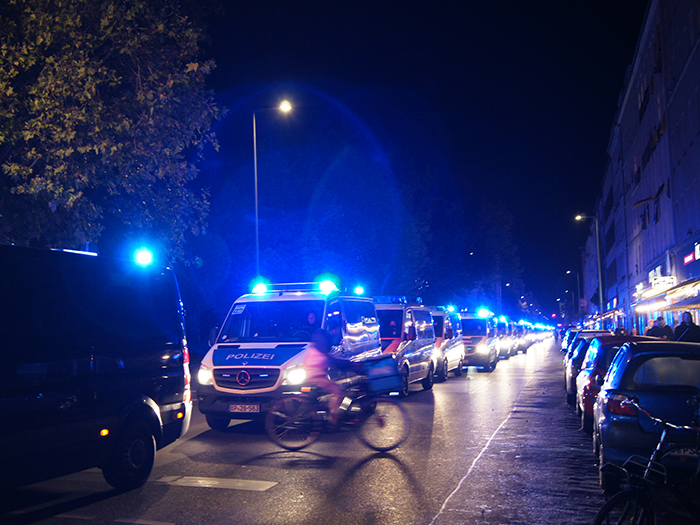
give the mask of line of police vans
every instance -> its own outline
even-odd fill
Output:
[[[304,383],[305,375],[302,363],[314,331],[320,328],[329,332],[333,340],[333,355],[354,361],[385,354],[394,356],[401,382],[398,394],[406,396],[412,383],[419,383],[426,391],[432,388],[435,380],[444,381],[450,372],[459,377],[466,366],[476,366],[484,372],[494,371],[498,360],[497,332],[489,320],[467,313],[456,313],[442,307],[429,307],[400,296],[378,297],[373,298],[320,289],[316,283],[271,285],[255,293],[243,295],[234,302],[222,326],[203,359],[197,375],[198,383],[197,396],[198,406],[212,429],[224,430],[232,419],[249,419],[263,416],[276,400],[284,395],[294,393],[294,386]],[[332,377],[341,382],[349,378]]]
[[[143,267],[128,261],[63,250],[43,250],[0,244],[0,421],[0,487],[23,485],[99,466],[107,482],[122,491],[142,486],[150,475],[157,450],[172,443],[188,431],[193,405],[183,305],[174,273],[169,268]],[[408,301],[402,297],[368,298],[306,284],[286,284],[244,295],[234,302],[198,369],[197,405],[212,429],[225,429],[233,418],[248,419],[262,416],[279,397],[294,392],[306,380],[302,362],[315,330],[323,328],[332,336],[334,355],[356,362],[387,353],[393,356],[400,379],[399,395],[408,395],[410,384],[419,382],[425,390],[432,388],[434,380],[444,381],[450,372],[460,376],[467,365],[491,372],[497,363],[493,332],[488,320]],[[333,379],[352,382],[351,374]]]

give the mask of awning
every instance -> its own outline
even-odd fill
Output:
[[[679,284],[662,292],[652,297],[637,302],[631,305],[637,313],[652,312],[676,311],[700,308],[700,279],[693,279]]]
[[[664,311],[675,311],[690,310],[700,308],[700,297],[698,296],[690,298],[665,306]]]

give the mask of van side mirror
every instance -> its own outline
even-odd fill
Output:
[[[453,332],[452,328],[448,328],[445,333],[445,337],[446,339],[450,339],[453,338]]]
[[[408,329],[408,332],[407,339],[410,341],[416,340],[416,330],[414,326],[410,326]]]
[[[218,327],[212,327],[209,332],[208,343],[210,347],[213,346],[216,341],[216,339],[219,329]]]

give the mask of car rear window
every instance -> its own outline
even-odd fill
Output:
[[[700,388],[700,359],[694,358],[683,358],[676,356],[662,356],[649,359],[642,363],[633,373],[630,387],[637,389],[671,386],[684,386]]]

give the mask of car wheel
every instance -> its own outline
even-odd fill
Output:
[[[434,382],[434,372],[432,362],[429,367],[428,375],[422,380],[422,386],[424,390],[431,390],[433,386]]]
[[[408,396],[409,392],[409,372],[408,367],[404,366],[401,371],[401,386],[400,397],[404,397]]]
[[[207,424],[211,429],[221,431],[225,430],[229,426],[230,418],[223,417],[207,414],[205,416]]]
[[[593,441],[593,454],[597,457],[598,457],[600,448],[599,445],[599,440],[598,433],[595,428],[595,426],[594,425],[592,441]]]
[[[150,475],[154,463],[156,451],[156,443],[153,433],[145,422],[138,420],[126,423],[117,436],[109,458],[102,468],[104,478],[111,486],[124,491],[135,489],[144,485]]]
[[[462,376],[463,374],[463,369],[464,365],[463,358],[460,358],[457,368],[454,371],[454,375],[457,376]]]
[[[448,364],[447,359],[445,359],[442,364],[439,368],[437,374],[436,380],[439,382],[443,382],[447,380],[448,370]]]
[[[588,416],[585,412],[581,412],[581,425],[583,430],[585,434],[591,435],[593,430],[593,421],[591,416]]]
[[[569,393],[567,388],[566,399],[566,403],[572,406],[573,406],[575,402],[575,394],[573,393]]]

